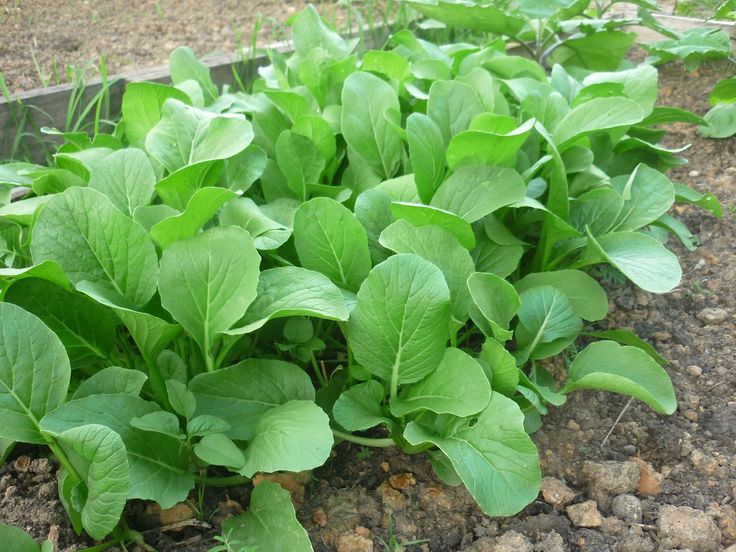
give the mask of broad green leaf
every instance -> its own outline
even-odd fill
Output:
[[[185,437],[180,428],[179,420],[175,414],[165,411],[156,411],[131,419],[131,425],[136,428],[146,432],[157,433],[170,436],[183,441]]]
[[[530,273],[514,284],[517,292],[522,293],[531,288],[542,286],[551,286],[560,290],[564,293],[576,314],[587,321],[596,321],[604,319],[608,313],[608,299],[605,291],[597,281],[587,274],[578,270],[557,270],[552,272]]]
[[[176,438],[165,435],[141,431],[130,424],[131,419],[162,410],[158,405],[124,394],[94,395],[68,402],[47,415],[41,421],[41,430],[56,436],[68,430],[89,424],[90,420],[109,428],[121,437],[127,451],[130,480],[127,499],[155,500],[165,510],[184,500],[194,485],[194,479],[189,469],[189,460],[187,451]]]
[[[194,445],[193,450],[197,457],[208,465],[225,466],[231,468],[238,469],[243,466],[245,459],[241,451],[230,438],[220,432],[215,434],[205,435],[199,442]]]
[[[520,305],[520,298],[513,286],[503,278],[491,273],[475,272],[468,277],[467,284],[473,303],[470,312],[471,317],[478,327],[488,336],[492,336],[501,341],[511,340],[512,333],[509,329],[510,320],[518,313]]]
[[[573,308],[565,293],[559,289],[548,285],[530,288],[520,294],[521,304],[518,315],[519,321],[516,330],[516,338],[519,349],[517,358],[524,360],[545,358],[559,353],[574,341],[582,329],[582,321]]]
[[[520,372],[516,365],[516,361],[512,354],[506,349],[504,345],[495,339],[487,338],[478,356],[477,360],[482,366],[486,365],[491,375],[491,385],[492,389],[507,396],[512,397],[516,392]]]
[[[574,108],[562,119],[552,134],[553,141],[561,151],[567,148],[577,139],[588,134],[614,128],[633,125],[642,121],[645,115],[638,103],[630,99],[618,97],[610,98],[596,98]]]
[[[38,264],[22,268],[0,268],[0,298],[4,295],[12,284],[21,280],[30,278],[35,279],[45,280],[52,283],[61,288],[67,290],[71,289],[71,285],[61,266],[55,261],[46,260]]]
[[[175,242],[195,236],[199,231],[218,211],[227,202],[236,197],[236,193],[229,189],[216,187],[205,187],[196,191],[192,196],[183,212],[164,219],[153,226],[150,231],[151,237],[161,248],[165,249]]]
[[[513,273],[517,268],[524,252],[524,247],[520,245],[499,245],[487,239],[482,239],[472,253],[477,271],[491,273],[504,278]]]
[[[69,361],[59,338],[37,317],[12,304],[0,302],[0,342],[3,346],[0,350],[0,432],[0,438],[29,443],[46,443],[39,429],[39,420],[48,412],[65,402],[71,372]]]
[[[451,212],[470,223],[474,222],[503,207],[518,202],[526,196],[526,186],[519,174],[514,170],[505,168],[489,166],[470,166],[459,168],[443,182],[432,199],[431,206]]]
[[[658,124],[677,122],[683,122],[702,125],[706,124],[705,120],[694,113],[684,109],[667,106],[655,106],[651,114],[642,121],[641,125],[646,126],[652,126]]]
[[[252,143],[240,153],[226,161],[224,174],[227,187],[236,192],[245,192],[260,178],[264,171],[268,162],[268,158],[264,150]]]
[[[485,110],[478,95],[470,85],[459,81],[439,81],[432,84],[427,105],[427,114],[440,130],[445,145],[449,144],[452,137],[459,133],[468,129],[472,120]]]
[[[340,60],[350,55],[351,49],[341,36],[326,25],[314,7],[310,5],[305,9],[293,20],[292,37],[296,54],[301,58],[307,58],[312,51],[317,50],[324,52],[333,60]]]
[[[315,198],[299,206],[296,212],[294,222],[294,245],[303,267],[324,274],[341,287],[356,292],[371,268],[371,262],[366,233],[354,214],[338,202],[328,198]]]
[[[293,316],[312,316],[329,320],[346,321],[349,315],[345,299],[340,290],[323,274],[299,267],[278,267],[261,272],[259,280],[256,299],[247,310],[241,326],[227,331],[227,335],[239,335],[253,332],[272,319]]]
[[[231,158],[244,150],[252,142],[254,135],[251,125],[242,115],[228,114],[216,114],[193,107],[174,99],[168,99],[163,106],[161,119],[146,137],[145,145],[147,152],[172,173],[183,167],[200,162]]]
[[[369,50],[363,57],[361,70],[384,75],[390,79],[396,81],[401,82],[408,79],[411,75],[409,60],[394,52],[381,50]]]
[[[116,366],[110,366],[97,372],[80,383],[73,395],[71,399],[80,399],[91,395],[104,394],[125,394],[138,397],[148,377],[143,372],[133,369],[128,369]]]
[[[223,167],[223,161],[205,161],[183,167],[160,180],[156,185],[156,192],[165,204],[179,211],[183,211],[196,191],[203,187],[216,185]]]
[[[325,159],[321,151],[311,139],[291,131],[286,131],[281,133],[276,144],[276,158],[279,168],[286,178],[288,186],[302,201],[306,201],[309,195],[308,190],[311,185],[319,184],[325,167]]]
[[[453,213],[437,207],[413,203],[394,201],[391,205],[391,212],[396,219],[404,219],[413,225],[419,227],[436,226],[452,234],[466,249],[471,250],[475,247],[476,240],[470,223]]]
[[[409,153],[415,177],[416,185],[423,203],[429,203],[437,189],[443,181],[446,169],[445,164],[445,147],[440,129],[428,116],[420,113],[413,113],[407,118],[406,125]]]
[[[167,380],[166,385],[167,393],[171,406],[176,413],[188,419],[192,417],[196,409],[196,399],[192,393],[183,382],[175,380]]]
[[[263,92],[269,99],[281,109],[293,123],[299,118],[304,115],[311,113],[316,106],[312,105],[311,98],[308,100],[308,94],[300,93],[301,91],[291,90],[268,89]]]
[[[116,207],[125,214],[132,218],[136,208],[150,204],[153,195],[156,179],[153,167],[146,154],[141,150],[133,148],[126,148],[113,153],[91,166],[88,187],[98,191],[107,196]]]
[[[616,30],[602,30],[591,34],[576,34],[566,40],[552,52],[549,61],[569,67],[574,67],[598,71],[613,71],[617,69],[626,55],[637,34],[633,32],[624,32]]]
[[[117,317],[107,309],[82,295],[70,292],[52,283],[39,279],[27,279],[15,283],[5,295],[4,300],[15,304],[39,317],[61,340],[74,367],[90,362],[106,361],[115,347],[116,328],[120,325]]]
[[[213,343],[219,333],[228,329],[241,318],[256,296],[260,259],[252,239],[248,233],[237,227],[217,227],[209,230],[195,237],[176,242],[164,251],[161,262],[160,289],[162,305],[195,339],[206,356],[210,354]]]
[[[587,86],[602,83],[619,83],[623,84],[623,95],[630,99],[637,101],[646,117],[652,113],[657,98],[658,88],[657,90],[658,74],[657,69],[649,65],[641,65],[633,69],[611,72],[598,72],[588,75],[583,81],[583,85]]]
[[[303,115],[297,119],[291,129],[295,133],[311,140],[320,150],[324,159],[329,161],[336,157],[337,149],[337,144],[334,131],[324,117],[317,115]]]
[[[711,193],[701,193],[682,184],[674,183],[675,195],[675,201],[679,203],[686,203],[696,205],[708,211],[718,218],[722,217],[723,213],[722,208],[716,196]]]
[[[280,360],[249,359],[232,366],[194,377],[188,387],[195,395],[197,406],[196,415],[210,415],[223,419],[231,426],[231,430],[225,432],[231,439],[246,440],[251,438],[256,424],[262,415],[273,407],[295,400],[309,401],[314,400],[315,392],[310,379],[306,372],[297,366]]]
[[[711,91],[709,98],[709,103],[714,106],[721,103],[731,103],[736,101],[736,77],[732,77],[730,78],[722,79],[717,83]]]
[[[393,415],[399,417],[422,410],[427,410],[440,414],[449,414],[462,417],[470,416],[479,412],[487,406],[491,397],[491,386],[480,364],[468,354],[458,349],[447,348],[437,369],[419,382],[404,387],[399,394],[391,399],[390,406]]]
[[[313,549],[306,531],[297,519],[289,493],[276,483],[264,480],[252,490],[248,511],[238,516],[226,520],[223,525],[223,534],[228,536],[231,542],[239,542],[246,548],[258,548],[275,552],[312,552]]]
[[[450,293],[441,271],[431,263],[413,254],[398,254],[391,257],[372,270],[358,292],[356,306],[348,323],[348,334],[351,346],[358,362],[371,373],[390,383],[393,396],[398,385],[418,381],[433,371],[438,365],[444,353],[448,332],[450,312]]]
[[[669,210],[675,199],[674,187],[668,178],[662,173],[643,164],[639,164],[627,181],[623,178],[613,180],[612,185],[625,198],[624,206],[617,220],[616,231],[636,230],[653,222]]]
[[[608,262],[622,272],[625,276],[642,289],[655,293],[664,293],[672,290],[679,284],[682,276],[682,271],[677,257],[654,238],[638,232],[615,232],[597,239],[588,236],[589,245],[588,254],[595,262]]]
[[[208,68],[200,61],[196,57],[191,48],[184,46],[180,46],[173,50],[170,55],[168,64],[172,82],[175,85],[179,85],[188,81],[194,81],[200,86],[204,95],[206,103],[208,104],[215,100],[218,94],[217,88],[212,79]]]
[[[693,71],[705,60],[725,59],[733,54],[729,35],[724,29],[703,27],[701,28],[690,28],[677,38],[667,39],[651,43],[645,43],[641,46],[654,57],[654,63],[661,63],[678,60],[682,60],[687,70]]]
[[[385,179],[390,178],[394,175],[400,162],[403,149],[401,138],[394,125],[399,123],[396,117],[401,111],[397,95],[390,85],[376,76],[366,72],[356,72],[349,76],[345,82],[342,94],[342,111],[341,128],[343,137],[352,150],[367,162],[373,172]]]
[[[90,424],[71,428],[55,436],[63,448],[74,453],[72,461],[77,471],[83,476],[86,489],[86,497],[81,512],[82,525],[87,533],[96,540],[102,540],[117,527],[126,502],[129,486],[129,469],[125,446],[120,436],[105,425]]]
[[[122,116],[121,123],[125,134],[132,146],[143,147],[148,133],[160,120],[163,105],[167,99],[172,98],[185,103],[191,102],[185,93],[171,86],[150,82],[129,82],[126,86],[122,101]]]
[[[487,407],[482,411],[473,425],[467,424],[451,435],[437,435],[413,421],[405,429],[404,436],[410,444],[434,443],[449,458],[455,470],[484,513],[493,516],[503,516],[514,515],[536,498],[541,482],[541,474],[537,449],[523,427],[524,416],[515,402],[499,393],[494,393]]]
[[[371,259],[374,265],[384,261],[391,253],[378,243],[381,232],[394,221],[391,209],[392,198],[389,194],[382,190],[376,188],[367,190],[359,195],[355,203],[354,210],[356,217],[364,228],[366,232]]]
[[[723,103],[715,106],[707,112],[704,118],[707,125],[699,127],[699,132],[702,136],[712,138],[727,138],[736,134],[736,103]]]
[[[222,208],[219,218],[220,225],[228,225],[239,226],[248,232],[254,240],[257,250],[270,250],[277,249],[288,240],[292,232],[290,228],[267,216],[259,206],[251,198],[237,198],[229,202]]]
[[[315,468],[322,465],[328,458],[334,441],[328,416],[311,401],[293,400],[282,405],[276,406],[265,412],[257,422],[245,453],[245,463],[239,471],[248,478],[259,472],[272,473],[278,471],[288,471],[297,472]]]
[[[529,136],[536,120],[530,119],[518,127],[506,133],[496,133],[473,129],[471,124],[471,130],[464,131],[452,137],[449,143],[446,154],[448,165],[451,170],[455,170],[460,167],[486,165],[515,166],[517,154]]]
[[[568,222],[580,232],[588,230],[595,236],[604,235],[613,229],[624,207],[624,200],[620,193],[614,189],[607,187],[602,187],[585,192],[570,202]],[[631,202],[628,209],[632,208]]]
[[[568,379],[563,392],[568,393],[576,389],[585,388],[597,389],[627,394],[645,402],[656,411],[663,414],[672,414],[676,409],[676,397],[669,377],[662,367],[644,351],[637,347],[623,346],[611,341],[601,341],[590,344],[576,356],[568,371]]]
[[[59,194],[53,194],[51,195],[39,196],[12,202],[4,206],[0,207],[0,222],[12,222],[24,226],[28,226],[33,222],[35,213],[44,205],[48,203]]]
[[[74,187],[56,196],[45,206],[34,228],[31,250],[35,264],[49,259],[58,262],[63,268],[70,280],[76,283],[86,280],[107,286],[139,307],[148,302],[155,292],[158,276],[158,262],[153,244],[143,228],[118,210],[107,197],[91,189]]]
[[[332,412],[336,422],[345,429],[349,431],[357,431],[366,430],[381,424],[390,424],[391,420],[387,415],[381,403],[384,397],[384,387],[377,380],[371,380],[351,387],[342,393],[334,404]]]
[[[165,204],[156,204],[154,205],[142,206],[137,208],[133,215],[133,219],[141,225],[145,230],[149,232],[153,226],[167,218],[178,215],[179,211]]]
[[[40,547],[30,535],[20,528],[10,525],[0,524],[0,542],[3,542],[6,548],[5,552],[41,552]]]
[[[467,278],[476,270],[473,261],[468,251],[457,240],[453,235],[439,227],[433,226],[416,227],[404,220],[398,220],[386,228],[380,236],[380,244],[396,253],[413,253],[436,265],[442,272],[450,292],[452,315],[458,323],[462,324],[467,318],[470,305],[470,294],[466,285]]]
[[[207,415],[201,415],[193,418],[187,422],[187,433],[189,437],[205,436],[217,433],[227,433],[231,428],[230,424],[224,420],[215,416]]]
[[[472,2],[449,0],[407,0],[408,4],[428,18],[438,20],[449,26],[509,36],[515,36],[525,24],[523,19],[491,4],[482,5]]]
[[[632,346],[640,349],[645,352],[661,366],[667,366],[667,360],[662,357],[653,346],[641,338],[632,331],[627,329],[611,329],[595,332],[583,332],[585,336],[615,341],[623,345]]]

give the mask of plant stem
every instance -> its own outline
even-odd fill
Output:
[[[228,487],[248,484],[252,479],[244,476],[238,475],[223,477],[204,477],[195,475],[195,480],[198,482],[211,487]]]
[[[59,462],[66,470],[74,485],[80,484],[84,481],[75,468],[62,448],[54,439],[46,436],[47,444],[52,452]]]
[[[332,431],[335,436],[341,439],[364,446],[379,448],[388,448],[396,446],[394,440],[389,438],[371,438],[356,436],[352,434],[333,429]]]
[[[311,365],[315,374],[319,382],[321,387],[324,387],[328,384],[317,362],[313,351],[310,350],[310,359]]]

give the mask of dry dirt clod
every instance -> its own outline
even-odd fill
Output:
[[[656,470],[654,468],[651,464],[638,458],[633,458],[639,467],[639,481],[637,489],[637,493],[640,495],[657,495],[661,493],[662,489],[662,484],[664,480],[664,475]]]
[[[568,506],[566,510],[571,522],[578,527],[600,527],[602,523],[602,518],[598,508],[597,502],[593,500],[590,500],[579,504]]]
[[[253,479],[254,486],[265,480],[279,485],[290,493],[292,501],[297,507],[301,506],[304,502],[305,485],[310,480],[311,472],[307,471],[297,473],[287,472],[280,472],[272,474],[256,474]]]
[[[724,545],[730,545],[736,542],[736,511],[731,505],[727,505],[721,507],[716,518],[719,528],[720,528]]]
[[[312,515],[312,519],[314,523],[321,527],[326,527],[328,520],[325,510],[321,507],[317,507],[314,511]]]
[[[728,313],[725,309],[721,308],[704,308],[697,314],[697,318],[702,322],[707,325],[716,325],[721,323],[725,321],[728,317]]]
[[[642,505],[640,500],[632,494],[622,494],[615,497],[612,501],[611,506],[613,514],[624,521],[628,523],[636,524],[641,523],[642,517]]]
[[[416,480],[412,473],[403,473],[390,476],[388,480],[391,487],[397,490],[401,490],[416,484]]]
[[[665,505],[659,508],[659,516],[657,522],[658,536],[664,548],[687,548],[695,552],[713,552],[718,550],[721,542],[721,533],[715,521],[703,512],[686,506],[680,507]]]
[[[541,491],[544,501],[556,508],[563,509],[572,502],[575,496],[575,492],[563,482],[556,478],[550,477],[544,477],[541,484]]]
[[[564,541],[562,537],[559,533],[552,531],[542,536],[534,546],[534,552],[565,552]]]
[[[343,535],[337,538],[336,547],[337,552],[373,552],[374,548],[373,540],[366,536],[355,532],[349,534]]]
[[[589,494],[605,511],[609,507],[612,497],[621,494],[634,492],[639,485],[640,471],[639,466],[633,462],[624,462],[609,461],[605,462],[584,462],[582,469],[583,476],[588,485]]]
[[[497,538],[492,552],[533,552],[533,547],[529,540],[521,533],[514,531],[508,531]]]
[[[647,537],[635,536],[630,536],[613,545],[613,552],[654,552],[656,546],[654,542]]]
[[[389,482],[385,481],[376,489],[383,502],[389,510],[393,512],[403,510],[407,504],[407,499],[403,494],[390,486]]]

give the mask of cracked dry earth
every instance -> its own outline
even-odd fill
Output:
[[[404,544],[407,551],[526,552],[586,551],[593,552],[736,551],[736,372],[732,369],[736,342],[736,251],[733,246],[736,181],[736,140],[704,140],[692,126],[673,125],[669,145],[694,144],[687,153],[691,163],[672,172],[672,179],[717,194],[724,206],[724,217],[718,220],[697,209],[681,208],[685,221],[700,238],[702,245],[692,253],[676,246],[685,273],[681,286],[669,295],[657,296],[630,287],[611,286],[609,327],[629,327],[656,346],[669,363],[667,368],[676,388],[679,406],[674,416],[659,416],[635,400],[621,415],[628,398],[594,391],[575,392],[565,406],[552,411],[534,437],[540,451],[545,479],[540,497],[514,518],[488,518],[480,512],[464,489],[443,486],[433,475],[423,455],[410,457],[391,450],[365,451],[349,444],[340,445],[327,465],[308,476],[276,475],[291,492],[316,551],[365,552],[391,550],[391,541]],[[55,493],[55,465],[31,448],[19,449],[0,471],[0,522],[19,525],[38,538],[51,537],[63,552],[72,552],[90,544],[73,535]],[[248,488],[231,488],[227,493],[208,491],[205,502],[206,522],[196,520],[188,505],[164,512],[136,501],[127,508],[131,525],[145,531],[147,541],[159,551],[207,551],[222,520],[248,506]],[[688,74],[677,64],[661,69],[661,104],[687,107],[701,115],[706,112],[708,91],[731,67],[713,63]]]

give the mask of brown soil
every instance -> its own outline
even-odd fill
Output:
[[[630,287],[611,286],[609,327],[630,327],[656,346],[669,363],[667,368],[676,386],[679,410],[671,417],[659,416],[635,400],[615,424],[628,399],[600,392],[576,392],[567,404],[546,416],[544,428],[534,436],[543,462],[544,474],[565,482],[575,491],[574,503],[582,503],[601,491],[583,477],[582,462],[642,460],[664,479],[649,495],[641,487],[633,493],[641,500],[642,520],[627,521],[602,500],[599,504],[603,519],[598,527],[576,527],[567,513],[540,498],[515,517],[506,519],[484,517],[463,488],[444,487],[433,475],[423,455],[410,457],[391,450],[366,451],[346,444],[337,447],[335,457],[314,474],[297,515],[307,528],[317,551],[355,552],[387,549],[392,537],[400,544],[422,539],[423,543],[406,546],[406,550],[473,551],[555,552],[564,550],[631,552],[689,548],[673,539],[671,528],[660,526],[662,505],[688,506],[700,512],[709,527],[719,527],[721,544],[710,544],[695,531],[695,550],[721,550],[736,542],[736,514],[730,504],[736,499],[736,374],[732,367],[736,344],[736,290],[736,252],[733,247],[736,182],[736,140],[706,140],[699,137],[693,127],[674,124],[668,144],[692,143],[689,164],[672,172],[672,178],[701,190],[715,191],[724,205],[725,216],[720,221],[697,209],[680,208],[686,224],[700,237],[702,246],[692,253],[670,243],[680,256],[685,274],[680,288],[665,296],[652,295]],[[90,544],[73,535],[55,492],[55,466],[38,456],[37,449],[16,450],[12,460],[0,469],[0,521],[25,528],[38,538],[54,537],[62,552],[72,552]],[[140,502],[128,507],[130,524],[145,531],[146,541],[160,551],[186,550],[196,552],[208,550],[224,510],[236,511],[247,506],[248,488],[208,494],[204,503],[206,523],[194,520],[158,529],[156,514]],[[725,64],[711,64],[687,75],[679,64],[664,67],[660,75],[662,104],[686,107],[702,115],[708,109],[707,96],[715,81],[734,70]],[[197,18],[206,17],[208,10],[199,7]],[[611,437],[603,440],[613,426]]]
[[[67,65],[82,67],[92,60],[94,66],[104,54],[109,74],[166,64],[170,52],[179,45],[191,46],[199,57],[220,53],[233,54],[241,46],[247,53],[257,21],[260,29],[257,39],[259,45],[288,38],[287,19],[308,4],[306,0],[96,0],[53,1],[45,0],[0,0],[0,69],[11,93],[67,82]],[[315,1],[324,17],[341,25],[349,21],[347,12],[332,0]],[[376,2],[352,2],[357,8]],[[95,76],[96,70],[93,66],[86,77]]]

